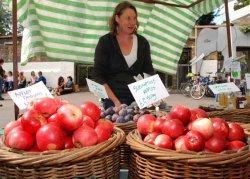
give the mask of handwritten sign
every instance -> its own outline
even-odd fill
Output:
[[[247,86],[247,89],[250,89],[250,73],[245,73],[246,82]]]
[[[240,91],[240,89],[232,82],[230,83],[224,83],[212,85],[209,85],[209,87],[212,91],[215,94],[226,93]]]
[[[87,83],[90,91],[95,95],[101,98],[108,98],[108,96],[104,86],[91,80],[87,78],[86,79]]]
[[[169,96],[169,94],[167,91],[160,78],[158,75],[154,75],[154,76],[149,77],[139,81],[133,83],[128,85],[128,86],[138,105],[140,109],[147,107],[155,103],[160,100],[165,98]]]
[[[29,103],[34,100],[37,99],[44,97],[48,97],[53,98],[53,96],[52,95],[44,84],[43,82],[40,82],[25,88],[19,89],[13,91],[9,91],[8,93],[11,98],[18,107],[18,108],[22,110],[27,108]]]

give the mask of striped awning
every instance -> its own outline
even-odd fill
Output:
[[[93,63],[94,51],[99,37],[107,33],[108,29],[107,23],[115,7],[121,0],[17,0],[18,19],[25,28],[23,34],[21,60],[22,64],[27,63],[30,58],[35,56],[42,55],[46,56],[52,60],[81,62],[91,64]],[[150,43],[153,65],[156,70],[172,74],[176,74],[177,65],[184,46],[191,32],[196,20],[202,15],[208,13],[223,4],[224,0],[205,0],[187,8],[177,7],[172,5],[168,6],[161,4],[152,4],[136,1],[130,1],[136,6],[139,15],[138,19],[140,24],[138,32],[147,38]],[[192,4],[198,0],[165,0],[165,2],[183,6]],[[11,0],[6,1],[11,5]]]

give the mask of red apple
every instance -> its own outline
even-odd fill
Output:
[[[19,120],[15,121],[12,121],[7,124],[6,125],[4,128],[4,136],[6,137],[11,130],[16,127],[21,125],[21,121]]]
[[[81,126],[81,127],[74,131],[72,138],[74,146],[78,147],[78,148],[90,146],[94,145],[98,143],[98,137],[94,129],[85,125],[86,126]]]
[[[230,150],[238,150],[246,145],[244,142],[240,141],[230,141],[232,142],[228,142],[227,145],[227,149]]]
[[[183,134],[182,136],[178,137],[174,142],[175,150],[178,151],[188,150],[186,146],[184,141],[185,137]]]
[[[95,128],[95,131],[98,137],[98,143],[100,143],[109,139],[111,134],[111,131],[110,130],[106,128],[106,126],[102,124],[98,124]]]
[[[169,115],[172,117],[170,118],[178,119],[182,121],[184,125],[187,125],[189,123],[191,114],[190,110],[186,107],[182,105],[179,105],[172,107],[172,110],[171,108]]]
[[[162,118],[157,118],[155,122],[154,123],[154,132],[156,132],[161,133],[162,131],[162,127],[165,120],[165,118],[164,118],[160,117]]]
[[[103,126],[103,128],[111,133],[113,132],[114,126],[112,122],[108,120],[102,119],[97,122],[97,126]]]
[[[23,150],[28,150],[32,147],[33,143],[33,138],[31,134],[25,131],[21,130],[15,130],[17,131],[13,131],[9,133],[7,139],[8,137],[8,143],[9,147],[16,149]]]
[[[229,127],[227,123],[224,119],[220,118],[211,118],[210,120],[212,121],[214,130],[214,136],[224,137],[222,138],[226,139],[228,137],[229,131]]]
[[[239,141],[243,139],[245,135],[244,132],[243,128],[238,124],[234,122],[228,124],[229,126],[229,132],[228,139],[231,141],[235,141],[239,140]]]
[[[193,151],[194,151],[198,152],[203,150],[204,149],[205,141],[204,137],[203,136],[200,132],[196,131],[190,131],[185,135],[184,139],[185,145],[186,146],[188,150]]]
[[[41,98],[37,100],[33,103],[33,108],[39,112],[45,117],[46,117],[46,118],[55,113],[56,113],[56,112],[58,108],[56,101],[52,98],[46,97],[42,98]]]
[[[35,134],[40,127],[46,124],[47,124],[47,120],[46,119],[41,113],[34,109],[29,109],[31,110],[27,110],[21,118],[21,124],[24,130],[32,134]]]
[[[156,119],[153,115],[149,114],[145,114],[141,116],[140,116],[137,123],[137,128],[140,133],[146,135],[152,132],[153,132],[154,128],[154,123]]]
[[[80,109],[81,109],[83,115],[86,115],[92,118],[94,122],[97,122],[100,118],[101,111],[98,107],[98,106],[93,103],[94,102],[88,101],[80,105]]]
[[[82,117],[83,121],[83,124],[85,124],[92,128],[96,127],[95,126],[95,124],[92,118],[86,115],[83,115],[83,119]]]
[[[184,126],[182,122],[178,119],[166,119],[163,124],[162,129],[162,133],[163,133],[173,138],[177,138],[183,134],[184,132]]]
[[[192,131],[197,131],[201,133],[206,140],[213,136],[214,128],[213,129],[213,124],[210,119],[206,118],[199,118],[192,122],[191,127],[190,127]]]
[[[172,149],[173,147],[173,142],[171,138],[172,137],[167,136],[169,135],[163,134],[158,135],[155,139],[154,144],[159,147],[167,149]]]
[[[212,152],[217,153],[219,153],[225,150],[226,146],[226,142],[224,137],[222,135],[221,137],[217,136],[214,136],[212,137],[208,140],[206,141],[205,145],[205,149]]]
[[[37,145],[39,149],[39,150],[43,151],[48,150],[60,150],[64,148],[64,135],[62,129],[56,125],[52,124],[48,124],[43,126],[37,131],[36,135],[36,139]]]
[[[144,141],[145,142],[153,145],[154,143],[155,138],[160,134],[156,132],[153,132],[149,134],[144,138],[143,142]]]
[[[82,113],[80,109],[76,106],[71,104],[65,104],[58,109],[57,113],[59,117],[59,121],[58,121],[61,126],[65,129],[69,131],[72,131],[78,128],[82,125],[83,121],[82,117]]]
[[[203,110],[199,108],[195,108],[190,110],[191,113],[190,120],[193,121],[199,118],[208,118],[208,114]]]

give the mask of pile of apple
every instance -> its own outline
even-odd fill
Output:
[[[137,124],[137,128],[143,138],[144,142],[152,144],[162,148],[171,149],[179,151],[186,150],[198,152],[201,151],[207,151],[217,153],[219,153],[225,150],[237,150],[241,148],[247,144],[244,141],[245,134],[243,129],[240,125],[235,122],[227,123],[224,119],[220,118],[208,118],[208,116],[204,110],[198,108],[189,110],[186,106],[179,105],[173,107],[167,115],[160,118],[156,118],[150,114],[145,114],[139,118]]]
[[[11,148],[22,150],[31,151],[61,150],[65,149],[85,147],[91,146],[100,143],[109,139],[113,130],[113,125],[109,120],[100,120],[100,109],[93,103],[89,101],[85,102],[79,106],[71,104],[67,101],[55,98],[56,99],[45,97],[47,98],[41,98],[33,102],[24,113],[17,121],[12,121],[5,126],[4,131],[4,141],[5,145]]]

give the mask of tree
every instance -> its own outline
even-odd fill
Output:
[[[234,10],[237,10],[242,8],[248,5],[250,5],[250,0],[238,0],[234,5]],[[242,25],[238,27],[240,28],[239,29],[244,33],[250,33],[250,25]]]
[[[7,5],[0,0],[0,36],[3,35],[11,35],[12,33],[12,14],[10,10],[9,12]],[[21,33],[23,31],[23,27],[18,23],[18,33]]]
[[[213,25],[216,23],[213,23],[214,18],[218,16],[219,16],[220,10],[220,9],[213,11],[207,14],[203,15],[196,21],[196,25]]]
[[[234,5],[234,10],[237,10],[244,7],[248,5],[250,5],[250,0],[237,0],[237,1]]]

